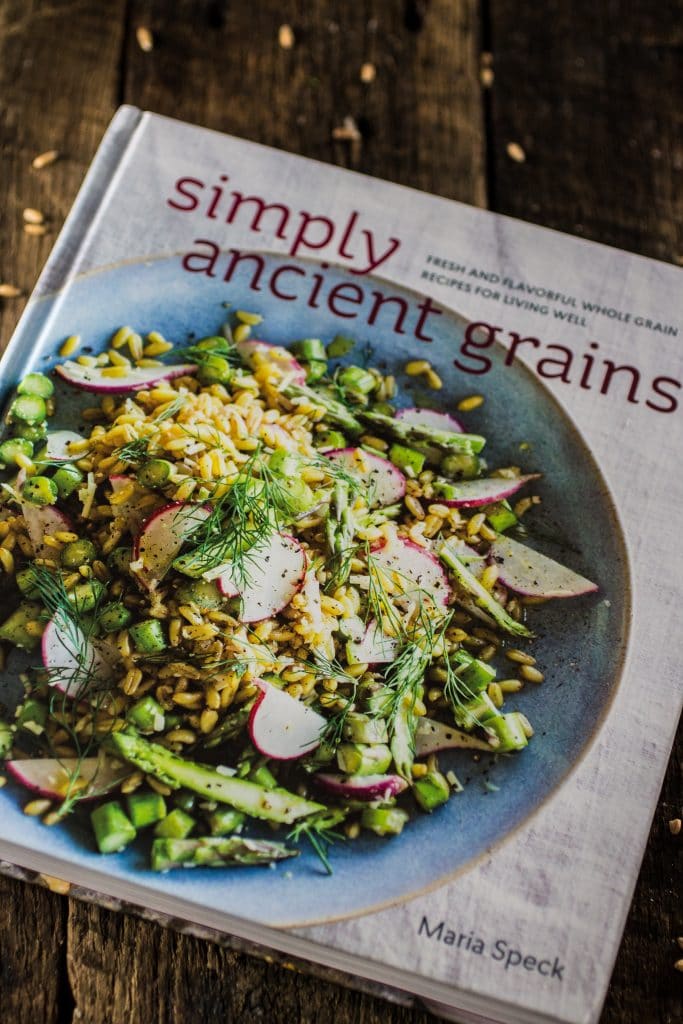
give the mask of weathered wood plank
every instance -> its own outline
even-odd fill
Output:
[[[66,903],[60,897],[37,886],[29,886],[13,879],[0,876],[0,1001],[2,1005],[1,1018],[16,1024],[58,1024],[61,1004],[68,1008],[70,1000],[62,965],[66,936]]]
[[[350,4],[321,0],[243,5],[215,2],[179,0],[171,11],[163,0],[132,3],[131,23],[148,25],[157,41],[151,53],[143,53],[129,33],[125,100],[155,111],[319,159],[343,163],[365,172],[482,206],[486,199],[482,102],[478,81],[479,24],[476,0],[433,0],[424,19],[406,15],[419,5],[377,0]],[[355,159],[350,144],[335,143],[331,135],[347,116],[354,118],[362,136],[359,155]],[[278,45],[278,28],[286,22],[292,29],[295,42],[290,50]],[[377,76],[372,83],[361,82],[361,65],[372,62]]]
[[[111,0],[95,5],[85,3],[53,4],[10,0],[0,6],[0,98],[0,280],[18,284],[28,295],[52,243],[56,231],[72,201],[97,142],[116,101],[116,73],[123,2]],[[66,904],[59,897],[39,888],[0,877],[0,998],[2,1019],[28,1024],[58,1022],[71,1003],[64,965],[66,934]],[[29,206],[39,208],[49,217],[50,233],[42,237],[28,237],[22,230],[22,210]],[[24,301],[0,299],[0,346],[5,344],[14,327]],[[32,157],[54,147],[65,155],[56,164],[41,171],[31,169]]]
[[[491,95],[491,133],[492,205],[496,210],[665,260],[683,260],[683,166],[681,106],[683,91],[683,62],[681,56],[683,5],[680,0],[593,3],[550,0],[541,11],[534,5],[498,0],[490,5],[490,42],[495,58],[495,80]],[[516,163],[505,151],[509,142],[519,143],[527,154],[524,163]]]
[[[17,284],[28,295],[49,252],[59,227],[72,203],[96,147],[118,101],[118,65],[122,39],[124,0],[103,0],[95,5],[85,0],[69,3],[10,0],[0,5],[0,173],[0,238],[0,280]],[[0,300],[0,348],[7,342],[24,304],[22,300]],[[23,232],[22,212],[25,207],[36,207],[46,214],[49,231],[44,237],[30,237]],[[31,167],[32,157],[54,148],[64,155],[53,165],[37,171]]]
[[[683,210],[681,130],[683,71],[680,55],[683,3],[670,0],[654,5],[645,0],[628,4],[550,1],[540,16],[537,6],[496,0],[491,4],[486,43],[493,53],[495,79],[489,98],[490,204],[498,211],[666,260],[683,263]],[[680,954],[674,937],[682,931],[674,894],[679,891],[680,857],[665,823],[681,813],[681,739],[666,779],[603,1016],[603,1024],[669,1024],[683,1017],[680,978],[672,966]],[[527,156],[523,163],[514,162],[506,150],[510,142],[519,143]]]
[[[434,1019],[424,1012],[390,1006],[380,1000],[248,957],[204,941],[87,904],[71,905],[69,933],[69,968],[80,1017],[73,1018],[95,1024],[177,1024],[229,1021],[233,1024],[251,1024],[255,1021],[277,1024],[427,1024]]]

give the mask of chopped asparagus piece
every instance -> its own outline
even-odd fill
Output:
[[[450,787],[445,777],[437,771],[433,771],[414,781],[413,786],[414,796],[421,808],[428,813],[447,802],[450,796]]]
[[[400,834],[409,817],[408,813],[401,808],[393,807],[368,807],[363,810],[361,817],[361,825],[380,836]]]
[[[432,454],[428,449],[436,448],[445,453],[463,453],[469,455],[480,453],[486,442],[483,436],[472,434],[461,434],[410,423],[376,412],[363,410],[358,412],[358,418],[379,430],[385,432],[398,442],[425,453],[428,457]]]
[[[287,847],[281,843],[232,837],[228,838],[214,837],[203,837],[195,839],[180,839],[158,838],[154,840],[151,853],[151,866],[154,871],[165,871],[179,867],[218,867],[260,865],[297,856],[298,852]]]
[[[91,821],[99,851],[103,854],[116,853],[122,850],[134,840],[137,834],[135,828],[118,801],[110,801],[96,808],[91,814]]]

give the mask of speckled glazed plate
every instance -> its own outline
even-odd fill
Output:
[[[148,852],[141,841],[123,853],[104,858],[95,852],[87,818],[76,815],[65,827],[47,828],[22,814],[23,792],[10,782],[0,793],[1,836],[18,851],[39,851],[67,864],[74,882],[82,871],[104,875],[118,884],[134,881],[159,898],[180,897],[186,902],[277,927],[337,919],[398,902],[443,883],[511,834],[560,785],[598,729],[618,683],[628,638],[629,574],[620,526],[605,481],[579,433],[539,380],[518,364],[507,368],[499,357],[487,374],[475,377],[459,372],[453,363],[467,324],[460,316],[446,312],[428,319],[433,341],[427,346],[413,337],[420,297],[385,283],[326,269],[325,291],[342,282],[362,283],[364,297],[356,319],[338,319],[326,305],[278,299],[268,289],[251,289],[253,268],[248,263],[228,286],[219,278],[184,271],[177,257],[121,265],[78,278],[63,292],[39,299],[24,326],[22,345],[15,345],[4,367],[4,387],[11,388],[28,369],[49,369],[62,339],[75,332],[97,351],[120,324],[131,324],[144,333],[155,328],[176,342],[216,332],[225,316],[224,302],[263,314],[262,337],[285,345],[298,338],[314,336],[328,341],[341,330],[372,346],[372,363],[393,372],[404,385],[398,404],[428,404],[446,410],[475,389],[487,398],[483,406],[466,416],[468,430],[486,435],[488,464],[518,464],[526,471],[542,471],[543,506],[531,518],[540,548],[600,584],[600,593],[533,609],[534,651],[545,674],[545,683],[527,688],[508,702],[530,718],[537,734],[523,754],[477,765],[464,752],[443,756],[441,762],[469,780],[465,790],[433,815],[416,814],[399,837],[386,840],[368,836],[333,847],[333,876],[327,877],[310,851],[276,868],[206,869],[157,875],[148,868]],[[427,354],[444,381],[444,390],[423,392],[400,372],[407,359]],[[374,287],[384,294],[403,295],[410,306],[402,335],[392,331],[396,310],[386,306],[374,325],[367,324]],[[58,426],[73,426],[89,396],[60,387]],[[10,704],[17,691],[18,658],[13,653],[0,698]],[[266,276],[282,265],[279,257],[265,256]],[[301,263],[302,275],[316,273],[315,264]]]

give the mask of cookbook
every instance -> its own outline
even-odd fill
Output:
[[[416,997],[448,1019],[509,1024],[598,1021],[681,707],[678,555],[683,307],[680,269],[125,106],[112,122],[1,364],[5,404],[0,452],[0,634],[6,662],[0,687],[1,865],[13,874],[61,878],[82,895],[314,964],[402,998]]]

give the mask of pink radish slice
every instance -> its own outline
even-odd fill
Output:
[[[550,558],[506,536],[498,535],[489,550],[489,560],[499,568],[499,580],[512,591],[528,596],[548,598],[569,598],[597,591],[597,585]]]
[[[175,502],[159,509],[147,519],[134,543],[133,552],[133,562],[142,562],[142,568],[137,570],[138,576],[147,588],[163,577],[180,551],[183,544],[201,524],[207,520],[212,513],[209,507],[182,502]]]
[[[55,506],[50,505],[40,506],[27,502],[21,501],[21,510],[29,537],[33,546],[35,556],[43,558],[52,557],[54,553],[54,549],[45,544],[44,539],[47,534],[51,536],[60,531],[72,532],[73,526],[69,517]]]
[[[307,562],[305,552],[295,537],[285,534],[273,534],[266,542],[251,549],[244,554],[245,565],[244,580],[229,569],[218,579],[219,590],[225,595],[233,596],[235,588],[241,597],[240,621],[247,623],[260,621],[270,617],[285,608],[303,585]]]
[[[372,775],[356,777],[322,773],[314,776],[315,781],[330,792],[344,798],[364,801],[385,800],[397,795],[406,789],[408,784],[402,777],[394,774],[384,775]]]
[[[415,754],[419,757],[425,756],[438,751],[449,749],[472,749],[492,752],[493,748],[489,743],[475,736],[440,722],[427,718],[420,718],[416,733],[415,746]]]
[[[52,800],[63,800],[70,792],[78,792],[81,799],[92,799],[111,788],[132,772],[130,766],[104,758],[93,757],[80,759],[72,758],[64,758],[58,761],[50,758],[9,760],[5,764],[8,773],[19,783],[35,794]],[[79,788],[74,788],[74,783],[78,779]],[[88,783],[82,788],[82,782]]]
[[[61,430],[48,434],[45,455],[47,459],[54,461],[68,461],[79,456],[70,455],[69,445],[76,442],[81,442],[85,440],[81,435],[69,430]]]
[[[406,601],[418,601],[427,596],[438,606],[447,606],[452,596],[452,590],[445,572],[436,556],[426,549],[403,537],[394,537],[371,551],[370,564],[372,569],[378,568],[400,592],[397,602]]]
[[[195,373],[197,368],[196,364],[181,364],[153,367],[132,367],[122,376],[111,377],[103,373],[106,368],[85,366],[69,360],[56,367],[56,372],[71,385],[89,391],[107,393],[121,393],[143,389],[163,380],[170,380],[177,377]]]
[[[378,625],[377,620],[372,620],[368,625],[361,639],[357,641],[353,640],[348,643],[346,648],[348,660],[357,663],[376,665],[394,662],[399,650],[399,642],[396,638],[387,636]]]
[[[423,426],[429,428],[456,433],[467,433],[465,426],[457,419],[450,414],[430,409],[411,407],[397,410],[396,418],[410,425]]]
[[[314,750],[320,743],[322,734],[327,724],[326,719],[309,707],[278,688],[262,680],[254,680],[261,691],[251,710],[248,723],[248,729],[252,743],[264,756],[278,760],[289,760],[298,758]]]
[[[366,498],[370,507],[376,507],[394,504],[404,497],[406,489],[406,478],[396,466],[388,460],[359,448],[332,449],[325,453],[325,457],[340,465],[351,475],[359,478],[367,490]]]
[[[277,369],[284,375],[289,376],[294,383],[301,384],[306,383],[306,373],[303,367],[287,349],[259,340],[251,339],[236,343],[236,347],[240,356],[251,369],[257,369],[262,362],[267,362]]]
[[[92,680],[107,682],[115,677],[120,658],[113,644],[105,640],[95,640],[87,638],[76,624],[57,613],[48,623],[41,638],[41,651],[43,664],[50,676],[48,684],[68,696],[75,696]]]
[[[491,478],[484,478],[458,482],[450,485],[456,492],[456,497],[446,498],[439,494],[438,499],[440,504],[452,507],[473,508],[483,506],[503,500],[514,494],[528,482],[539,478],[541,474],[527,474],[513,479]]]

